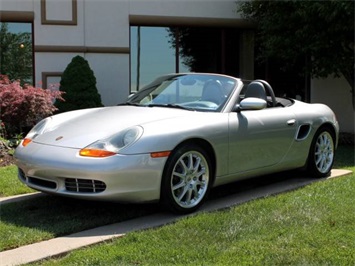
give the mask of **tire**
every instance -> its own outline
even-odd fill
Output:
[[[312,142],[311,147],[309,152],[308,163],[308,170],[310,174],[315,177],[325,177],[329,175],[333,165],[335,152],[334,139],[332,132],[326,128],[320,128],[316,133]]]
[[[163,204],[171,211],[181,214],[185,214],[193,212],[201,206],[205,201],[210,189],[212,178],[212,173],[211,162],[208,154],[203,149],[198,146],[189,144],[185,144],[177,149],[170,155],[164,168],[161,191],[161,196]]]

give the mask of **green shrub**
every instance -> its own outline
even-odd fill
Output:
[[[65,102],[56,102],[56,106],[59,110],[59,112],[63,112],[81,109],[99,107],[103,106],[101,102],[101,97],[96,87],[96,79],[94,73],[91,69],[87,60],[80,56],[74,57],[65,70],[63,74],[60,82],[60,86],[59,90],[65,92],[64,96]]]

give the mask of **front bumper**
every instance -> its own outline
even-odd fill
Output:
[[[151,158],[150,154],[123,155],[119,154],[110,157],[102,158],[93,158],[83,157],[79,155],[79,149],[74,149],[40,144],[33,142],[26,147],[20,146],[16,149],[15,156],[15,162],[19,169],[19,179],[28,186],[34,189],[48,193],[83,199],[101,200],[127,202],[141,202],[154,201],[160,199],[160,190],[162,173],[165,164],[166,158]]]

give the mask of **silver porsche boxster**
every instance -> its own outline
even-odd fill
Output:
[[[323,104],[310,104],[287,98],[275,97],[272,87],[265,81],[259,80],[244,82],[240,79],[218,74],[186,73],[188,74],[172,74],[160,77],[133,95],[124,103],[117,106],[73,111],[52,116],[40,121],[21,142],[14,155],[18,169],[19,179],[28,186],[37,190],[64,196],[86,199],[126,202],[143,202],[160,201],[172,211],[183,213],[192,212],[203,204],[211,188],[217,186],[239,180],[286,170],[305,168],[315,177],[324,177],[330,173],[334,159],[334,153],[337,146],[339,130],[338,123],[332,110]]]

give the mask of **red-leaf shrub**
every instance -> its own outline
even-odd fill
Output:
[[[55,100],[63,100],[62,96],[63,92],[57,90],[37,88],[30,85],[21,86],[19,81],[13,81],[12,83],[6,75],[0,75],[0,118],[5,124],[5,125],[18,130],[24,127],[30,127],[32,126],[42,119],[53,114],[57,109],[54,105]]]

